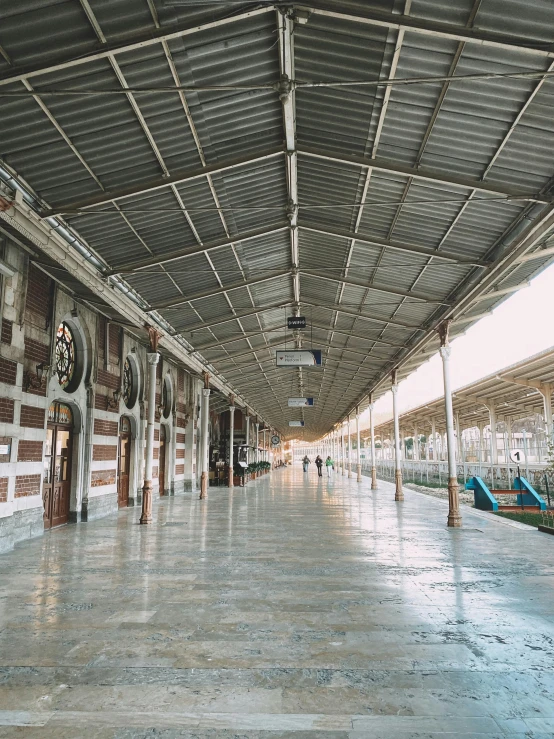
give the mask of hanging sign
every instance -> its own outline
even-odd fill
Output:
[[[309,407],[314,405],[314,398],[288,398],[288,407]]]
[[[277,446],[280,444],[280,437],[277,435],[273,435],[271,438],[272,445]]]
[[[321,350],[303,350],[280,350],[276,351],[276,366],[286,366],[299,367],[321,365]]]
[[[304,421],[289,421],[289,427],[304,427],[305,423]]]
[[[291,317],[287,317],[287,323],[288,329],[302,329],[306,328],[306,318],[302,316],[295,316]]]

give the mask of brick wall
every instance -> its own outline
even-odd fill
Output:
[[[17,462],[31,462],[42,461],[43,442],[39,441],[19,440],[18,453]]]
[[[24,358],[34,363],[49,363],[49,346],[28,337],[25,337],[25,345]]]
[[[93,433],[98,435],[107,436],[118,436],[118,423],[114,421],[109,421],[98,419],[94,419],[94,428]]]
[[[114,469],[111,470],[93,471],[91,475],[91,487],[96,487],[115,484],[116,480],[117,471]]]
[[[175,423],[176,427],[181,428],[186,428],[186,426],[185,417],[181,416],[176,416],[176,420]]]
[[[26,405],[21,405],[20,426],[28,428],[37,428],[41,429],[44,428],[45,422],[45,409]]]
[[[95,409],[97,410],[106,411],[117,414],[120,412],[116,409],[112,409],[108,408],[107,401],[107,396],[100,393],[95,393]]]
[[[9,423],[13,423],[14,417],[14,400],[7,398],[0,398],[0,422]]]
[[[112,373],[108,372],[101,368],[99,368],[97,372],[97,383],[104,386],[109,388],[115,390],[119,388],[121,383],[120,376]]]
[[[175,474],[178,475],[184,474],[184,464],[179,464],[181,465],[176,465],[175,470]]]
[[[185,371],[179,368],[177,374],[177,388],[179,393],[183,393],[184,392],[185,380]]]
[[[185,449],[181,448],[177,448],[179,449],[176,449],[176,458],[179,459],[184,459],[185,455]]]
[[[7,502],[8,486],[8,482],[9,478],[3,476],[0,480],[0,503]]]
[[[93,460],[96,461],[115,460],[117,457],[117,446],[107,445],[96,445],[96,443],[93,447]]]
[[[179,444],[184,444],[186,440],[186,436],[185,433],[176,433],[176,443]]]
[[[6,344],[11,345],[12,341],[13,326],[13,322],[2,318],[1,330],[0,335],[0,341]]]
[[[11,361],[0,357],[0,381],[9,385],[15,385],[16,383],[17,364]]]
[[[44,330],[48,328],[50,317],[52,312],[53,286],[53,281],[43,272],[32,264],[29,268],[25,308],[25,320]]]
[[[16,477],[15,488],[15,498],[24,497],[35,495],[40,493],[40,487],[41,477],[40,473],[35,475],[22,475]]]
[[[159,447],[154,447],[153,450],[153,459],[159,459]]]
[[[121,327],[111,324],[109,328],[108,340],[109,344],[109,363],[117,365],[120,363],[121,345]]]

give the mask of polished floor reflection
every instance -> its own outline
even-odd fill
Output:
[[[393,485],[383,482],[375,493],[366,477],[360,484],[341,476],[329,481],[296,469],[279,470],[244,489],[211,488],[206,502],[190,496],[159,500],[152,527],[137,526],[138,511],[131,508],[105,520],[55,530],[0,557],[0,737],[131,739],[142,737],[217,739],[338,739],[457,736],[461,737],[554,737],[554,537],[483,518],[464,509],[464,529],[447,530],[445,504],[407,489],[405,503],[395,503]]]

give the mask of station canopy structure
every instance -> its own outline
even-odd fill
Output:
[[[554,347],[551,348],[460,388],[452,394],[453,409],[459,424],[459,430],[490,425],[491,408],[498,420],[510,419],[515,420],[527,418],[535,414],[541,414],[545,420],[547,429],[552,427],[552,393],[554,389]],[[398,416],[404,435],[409,436],[416,431],[426,433],[434,420],[437,430],[442,430],[446,428],[444,396],[410,410]],[[376,433],[380,434],[391,433],[392,420],[376,425]]]
[[[1,213],[1,226],[33,249],[35,262],[84,299],[136,326],[156,325],[162,333],[161,347],[194,372],[209,371],[215,387],[226,396],[230,393],[286,438],[299,436],[289,421],[304,420],[304,440],[318,439],[358,406],[362,409],[389,389],[392,369],[404,378],[438,349],[437,325],[449,318],[454,338],[553,261],[554,89],[554,4],[549,0],[393,0],[287,3],[162,0],[23,0],[3,5],[0,18],[1,180],[5,199],[19,191],[15,209]],[[276,368],[275,349],[283,346],[321,349],[321,367]],[[295,332],[286,330],[286,316],[306,316],[307,329]],[[288,397],[314,397],[313,409],[287,408]],[[87,287],[84,298],[74,284],[78,279]]]

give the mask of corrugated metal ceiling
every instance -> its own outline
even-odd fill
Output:
[[[551,262],[551,255],[518,263],[517,250],[541,248],[553,225],[550,185],[554,167],[553,81],[540,76],[553,62],[554,5],[548,0],[494,0],[331,1],[290,4],[293,93],[279,97],[280,54],[288,43],[278,34],[280,10],[141,0],[59,0],[55,3],[23,0],[0,11],[0,90],[4,96],[1,160],[34,189],[45,215],[59,212],[104,264],[106,275],[115,272],[239,390],[266,422],[288,435],[288,421],[303,414],[285,406],[289,394],[313,393],[317,404],[306,415],[305,438],[320,437],[357,405],[366,406],[368,391],[377,396],[389,388],[391,369],[403,376],[423,362],[437,344],[434,329],[445,316],[453,317],[452,336],[466,329],[471,320],[505,298],[505,294],[474,302],[479,293],[516,287]],[[275,369],[272,344],[286,341],[323,349],[324,366],[307,370]],[[295,302],[294,281],[300,288],[297,310],[308,318],[308,330],[294,337],[283,328]],[[376,79],[436,78],[387,88]],[[494,77],[461,82],[436,77],[477,75]],[[286,135],[286,124],[293,127],[295,154]],[[505,76],[535,71],[533,79]],[[503,190],[526,197],[506,199]]]

